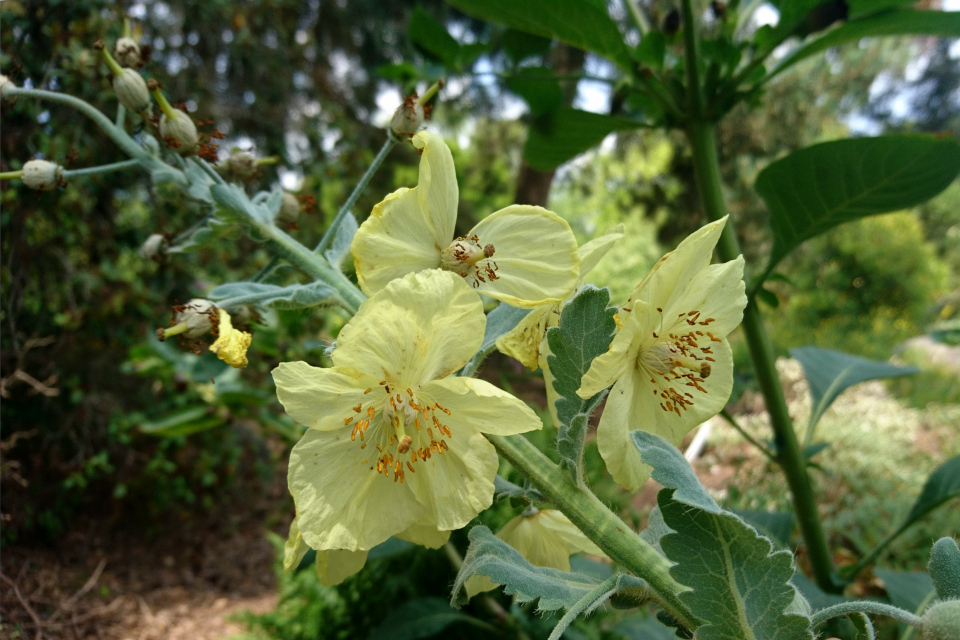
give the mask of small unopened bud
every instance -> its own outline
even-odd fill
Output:
[[[933,603],[924,613],[920,629],[921,640],[957,640],[960,636],[960,600],[946,600]]]
[[[217,308],[212,302],[204,299],[192,299],[186,304],[175,308],[174,319],[174,325],[166,329],[157,329],[157,336],[160,342],[175,335],[181,335],[190,340],[198,339],[211,331],[218,321]]]
[[[141,257],[148,259],[157,259],[163,255],[168,244],[165,236],[161,234],[151,234],[141,247],[139,251]]]
[[[164,142],[177,153],[184,156],[194,155],[198,149],[200,140],[196,126],[190,117],[184,112],[172,107],[160,90],[159,83],[152,79],[146,83],[148,88],[153,94],[163,113],[160,120],[159,131]]]
[[[301,204],[298,198],[294,195],[288,192],[283,193],[281,206],[275,218],[276,223],[291,224],[297,223],[301,210]]]
[[[35,190],[52,190],[64,184],[62,176],[64,168],[52,162],[44,160],[31,160],[24,164],[21,177],[22,182],[28,187]]]
[[[11,104],[16,101],[16,98],[8,95],[10,89],[15,89],[16,85],[11,79],[4,75],[0,74],[0,101]]]
[[[142,68],[144,63],[141,54],[140,46],[131,37],[122,37],[116,41],[114,48],[114,55],[120,64],[124,66],[136,69]]]
[[[258,162],[256,157],[251,153],[237,149],[235,149],[225,161],[218,166],[218,170],[228,178],[243,181],[253,178],[257,173]]]
[[[123,68],[120,73],[114,75],[113,86],[119,101],[127,110],[136,113],[140,113],[150,108],[151,104],[150,95],[145,81],[137,71],[129,68]]]
[[[391,120],[390,127],[391,131],[398,137],[404,139],[409,139],[421,129],[425,116],[424,106],[418,102],[416,94],[411,96],[407,96],[395,112]]]

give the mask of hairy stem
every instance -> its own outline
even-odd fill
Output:
[[[140,165],[140,160],[133,159],[109,164],[72,170],[65,170],[61,176],[66,179],[83,176],[101,174],[136,167]]]
[[[914,627],[919,627],[922,623],[921,619],[913,613],[886,603],[866,600],[840,603],[813,613],[811,617],[811,626],[815,626],[832,618],[853,613],[867,613],[887,616]]]
[[[643,579],[650,585],[653,599],[689,630],[697,629],[698,621],[680,599],[679,594],[687,589],[669,574],[670,562],[642,539],[590,492],[582,490],[573,484],[567,474],[522,436],[502,436],[486,435],[488,439],[516,470],[520,472],[615,562]]]
[[[754,369],[769,415],[776,445],[777,460],[785,474],[793,497],[794,508],[806,546],[814,576],[819,587],[828,592],[837,592],[839,587],[832,578],[832,562],[829,549],[819,516],[806,466],[789,413],[775,365],[775,357],[756,300],[750,300],[745,308],[742,326],[747,340]],[[688,126],[686,132],[692,147],[697,187],[707,216],[713,221],[728,215],[723,198],[714,124],[694,120]],[[730,261],[741,255],[733,226],[728,222],[723,231],[716,250],[723,261]]]

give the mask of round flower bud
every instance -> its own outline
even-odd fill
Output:
[[[142,67],[144,63],[142,59],[140,46],[132,38],[126,37],[122,37],[116,41],[114,49],[114,56],[122,66],[138,69]]]
[[[403,102],[394,113],[390,124],[390,128],[395,135],[403,139],[408,139],[420,131],[422,125],[425,117],[425,110],[423,105],[419,102],[415,94],[405,98]]]
[[[255,156],[248,152],[237,149],[233,151],[227,159],[222,163],[218,167],[223,174],[228,177],[243,181],[249,180],[255,176],[257,172],[257,160]]]
[[[195,124],[187,114],[177,109],[172,109],[169,116],[165,113],[160,120],[160,133],[165,142],[179,154],[185,156],[193,155],[196,151],[199,144],[199,135]]]
[[[24,164],[22,171],[21,180],[27,187],[37,190],[51,190],[63,185],[63,167],[51,162],[44,160],[31,160]]]
[[[6,76],[1,74],[0,75],[0,101],[15,103],[16,97],[10,98],[6,96],[9,90],[16,88],[15,83]]]
[[[920,633],[922,640],[957,640],[960,636],[960,600],[947,600],[934,603],[927,609],[922,617],[922,623],[920,627]]]
[[[292,224],[297,222],[301,209],[301,204],[297,197],[288,192],[284,192],[280,209],[274,220],[279,223]]]
[[[153,259],[158,258],[164,253],[168,243],[166,237],[161,234],[151,234],[141,247],[139,251],[141,257],[148,259]]]
[[[121,73],[115,75],[113,81],[113,87],[121,104],[129,111],[139,113],[151,107],[151,98],[145,81],[139,73],[129,68],[124,68]]]
[[[211,331],[217,321],[217,307],[210,301],[203,299],[193,299],[176,311],[174,315],[175,324],[186,323],[186,330],[181,334],[188,339],[198,339]]]

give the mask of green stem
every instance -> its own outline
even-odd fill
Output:
[[[866,600],[857,600],[859,601],[846,602],[831,606],[813,613],[811,617],[811,628],[832,618],[853,613],[867,613],[887,616],[909,625],[916,627],[921,626],[922,622],[921,618],[910,612],[886,603]]]
[[[117,110],[115,119],[114,123],[117,128],[123,130],[125,125],[126,109],[123,104],[118,102]]]
[[[699,76],[699,63],[701,59],[699,48],[698,31],[692,7],[692,0],[681,0],[681,12],[685,54],[685,67],[687,82],[688,110],[695,120],[703,114],[703,91]]]
[[[623,0],[630,14],[641,33],[641,35],[646,35],[651,29],[651,25],[645,14],[643,13],[643,9],[638,5],[637,0]]]
[[[511,465],[520,472],[616,563],[647,581],[652,590],[651,597],[663,608],[688,629],[695,630],[699,622],[680,599],[679,594],[687,589],[674,580],[669,571],[672,563],[644,541],[594,495],[575,486],[567,474],[522,436],[502,436],[486,435],[488,439]]]
[[[261,282],[269,276],[279,263],[279,259],[277,256],[273,256],[263,268],[256,274],[255,274],[251,280],[253,282]]]
[[[772,462],[776,462],[776,455],[760,442],[754,438],[742,428],[733,416],[724,409],[719,413],[735,430],[739,432],[741,436],[753,445],[765,456]]]
[[[140,165],[140,160],[133,159],[99,166],[90,167],[72,170],[64,170],[62,177],[65,179],[83,176],[101,174],[135,167]]]
[[[337,214],[328,229],[315,249],[315,253],[322,254],[330,245],[336,235],[337,230],[342,220],[351,210],[357,200],[398,140],[389,130],[387,139],[367,170]]]
[[[143,149],[125,132],[116,126],[100,111],[88,103],[71,95],[38,89],[8,88],[5,92],[5,97],[24,96],[62,103],[79,111],[88,117],[129,156],[140,161],[149,169],[156,164],[162,164]]]
[[[819,588],[835,594],[839,589],[832,576],[833,567],[829,549],[819,516],[811,483],[775,366],[775,357],[759,310],[755,301],[750,299],[745,309],[742,324],[756,375],[770,418],[776,444],[777,460],[785,473],[793,498],[794,507],[807,550],[814,576]],[[688,126],[686,132],[692,148],[697,187],[708,218],[718,220],[727,215],[723,195],[714,124],[694,120]],[[741,254],[732,224],[728,223],[723,230],[717,249],[721,260],[732,261]]]
[[[888,535],[853,567],[841,571],[841,575],[846,578],[852,580],[862,571],[870,565],[873,564],[880,555],[890,544],[914,523],[909,522],[899,527]]]
[[[7,179],[7,180],[12,179],[21,179],[23,172],[22,170],[15,170],[17,171],[4,172],[0,173],[0,180]]]

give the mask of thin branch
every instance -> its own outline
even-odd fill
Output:
[[[724,409],[719,413],[733,428],[739,432],[741,436],[763,453],[771,462],[777,462],[776,454],[767,447],[753,437],[742,428],[738,423],[735,418]]]
[[[37,615],[22,596],[15,582],[1,573],[0,574],[0,579],[8,584],[13,590],[15,596],[34,623],[36,631],[35,636],[35,640],[40,640],[42,637],[41,628],[43,626]]]
[[[100,174],[132,168],[141,165],[140,161],[135,158],[130,160],[122,161],[109,164],[72,170],[65,170],[62,177],[65,179],[83,176]]]
[[[811,617],[811,626],[815,626],[832,618],[855,613],[868,613],[887,616],[914,627],[919,627],[922,623],[921,618],[910,612],[886,603],[866,600],[840,603],[815,612]]]

